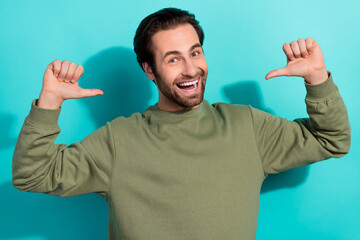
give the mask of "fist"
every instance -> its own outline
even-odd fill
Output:
[[[69,82],[74,83],[78,81],[78,80],[84,72],[84,68],[80,65],[76,65],[75,63],[70,63],[69,61],[65,61],[61,62],[60,60],[56,60],[48,65],[44,75],[44,81],[49,81],[49,79],[53,78],[57,78],[58,81],[61,81],[69,83]]]
[[[265,78],[268,79],[275,77],[284,76],[299,76],[305,78],[306,82],[313,84],[319,84],[327,80],[328,76],[324,61],[323,55],[321,50],[318,44],[315,40],[311,38],[307,38],[306,40],[302,39],[295,41],[291,42],[291,44],[287,43],[283,44],[283,50],[285,54],[287,59],[287,63],[286,67],[279,69],[274,70],[268,73]]]
[[[64,100],[69,99],[89,97],[103,94],[102,90],[96,89],[84,89],[79,86],[78,81],[84,72],[83,66],[72,63],[68,61],[63,61],[57,60],[52,62],[47,66],[43,79],[43,84],[39,99],[37,103],[39,107],[51,109],[55,109],[59,108]]]

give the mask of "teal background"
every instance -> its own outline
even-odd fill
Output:
[[[138,66],[132,48],[132,40],[136,29],[142,18],[155,11],[168,6],[183,8],[195,13],[205,32],[204,48],[209,68],[209,74],[205,98],[211,103],[220,101],[249,104],[282,117],[292,119],[306,116],[304,100],[305,90],[302,79],[281,77],[265,81],[265,75],[271,70],[285,66],[286,60],[282,50],[283,43],[312,36],[319,44],[324,54],[326,66],[332,73],[347,106],[352,128],[352,147],[349,154],[341,159],[334,159],[269,177],[262,187],[257,239],[325,239],[329,240],[360,239],[360,182],[359,145],[360,141],[359,84],[358,76],[360,49],[359,44],[360,2],[347,0],[340,2],[320,0],[291,1],[287,0],[259,1],[254,0],[192,1],[117,1],[113,0],[95,1],[40,1],[16,0],[1,2],[0,13],[0,124],[0,239],[107,239],[108,208],[105,200],[95,194],[64,198],[31,193],[22,193],[11,186],[11,162],[16,139],[33,99],[37,98],[40,93],[43,73],[48,63],[56,59],[73,61],[84,66],[85,72],[81,80],[82,86],[103,89],[105,96],[79,100],[70,100],[64,103],[60,121],[62,132],[57,141],[69,144],[80,140],[106,122],[120,115],[129,116],[132,112],[141,111],[157,101],[157,90]]]

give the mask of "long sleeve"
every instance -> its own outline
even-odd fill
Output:
[[[88,136],[83,141],[72,144],[68,146],[64,144],[54,144],[54,142],[60,132],[57,122],[60,110],[47,110],[36,107],[34,100],[30,113],[25,120],[18,139],[14,153],[13,160],[13,185],[21,191],[38,192],[61,196],[69,196],[95,192],[105,197],[110,186],[114,166],[115,150],[111,127],[109,123]]]
[[[307,95],[305,100],[309,117],[304,119],[297,119],[293,121],[289,121],[255,109],[251,109],[253,120],[255,136],[257,143],[259,155],[262,161],[265,174],[271,174],[306,165],[333,157],[338,158],[343,156],[349,151],[350,145],[350,126],[346,108],[330,73],[329,77],[324,83],[317,85],[312,85],[306,84]]]

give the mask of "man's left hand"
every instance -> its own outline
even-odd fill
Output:
[[[320,84],[328,79],[328,74],[326,69],[322,52],[318,44],[314,39],[310,38],[306,38],[306,40],[302,39],[288,43],[284,43],[283,48],[284,52],[287,58],[287,63],[286,67],[269,72],[265,77],[267,80],[274,77],[285,76],[296,76],[303,77],[307,83],[315,85],[316,84]]]

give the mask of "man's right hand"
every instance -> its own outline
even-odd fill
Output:
[[[37,106],[41,108],[52,109],[58,109],[61,105],[64,100],[68,99],[72,99],[88,97],[104,94],[101,90],[97,89],[83,89],[78,85],[78,81],[84,71],[83,67],[81,65],[77,65],[68,61],[63,61],[57,60],[52,62],[47,66],[43,79],[43,84],[39,99],[38,98]]]

